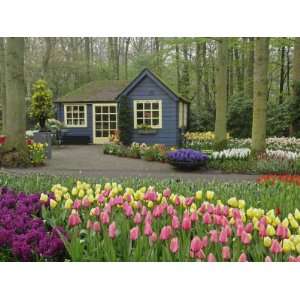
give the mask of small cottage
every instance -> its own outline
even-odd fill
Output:
[[[57,119],[65,124],[65,128],[62,134],[62,143],[88,143],[99,144],[108,143],[110,135],[114,134],[118,127],[118,103],[123,95],[129,99],[133,115],[134,120],[133,141],[141,143],[154,144],[165,144],[170,146],[180,144],[182,133],[187,126],[188,115],[189,111],[189,101],[181,96],[165,84],[164,82],[148,69],[144,69],[132,82],[120,81],[97,81],[89,83],[74,91],[56,100]]]

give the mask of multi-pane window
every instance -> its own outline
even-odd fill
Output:
[[[179,103],[179,128],[183,128],[187,127],[187,121],[188,109],[188,105],[186,103],[180,102]]]
[[[71,105],[65,105],[64,108],[65,123],[67,127],[86,127],[87,125],[87,116],[86,105],[78,104],[79,105],[73,104]]]
[[[134,103],[134,124],[135,128],[147,127],[156,128],[161,128],[162,126],[162,109],[161,100],[135,100]]]
[[[107,104],[109,105],[102,104],[104,105],[95,105],[94,107],[95,123],[95,137],[98,138],[107,138],[112,135],[116,133],[117,127],[117,106],[113,104]]]

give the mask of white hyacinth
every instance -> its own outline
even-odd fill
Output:
[[[227,149],[217,152],[213,152],[212,154],[212,158],[215,159],[245,159],[250,155],[251,151],[249,148],[233,148],[231,149]]]

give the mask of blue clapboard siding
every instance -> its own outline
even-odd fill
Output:
[[[131,102],[131,108],[133,112],[133,100],[162,100],[162,128],[157,130],[159,131],[155,134],[148,135],[142,134],[138,134],[137,130],[134,130],[133,141],[140,143],[155,144],[165,144],[171,146],[180,144],[180,135],[178,127],[178,103],[179,103],[175,97],[173,97],[157,84],[154,80],[147,76],[146,75],[127,95]]]
[[[87,127],[66,127],[64,130],[64,135],[73,136],[88,136],[89,138],[90,143],[93,143],[93,108],[92,104],[87,104]],[[57,103],[57,119],[62,122],[64,122],[64,103]]]

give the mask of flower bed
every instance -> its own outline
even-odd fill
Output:
[[[119,183],[109,183],[92,185],[84,182],[78,182],[75,186],[69,190],[61,185],[54,185],[52,189],[54,197],[41,196],[41,202],[46,205],[43,215],[46,221],[63,227],[67,230],[69,239],[65,239],[66,250],[73,261],[300,261],[300,232],[299,228],[300,214],[299,210],[289,213],[285,217],[275,208],[268,211],[248,206],[244,200],[233,197],[224,201],[219,200],[220,196],[209,190],[199,190],[190,195],[183,195],[175,193],[168,187],[160,191],[151,186],[134,189],[129,187],[125,188]]]
[[[269,183],[269,182],[273,184],[277,182],[291,183],[293,184],[300,185],[300,176],[298,175],[262,175],[264,176],[260,176],[257,181],[259,183]]]
[[[60,258],[64,253],[64,245],[59,237],[58,228],[51,229],[49,230],[44,224],[43,220],[39,217],[41,209],[40,200],[40,194],[27,195],[23,193],[16,193],[3,187],[0,191],[0,258],[2,261],[4,255],[5,260],[14,260],[16,259],[24,261],[51,260],[60,260]]]

